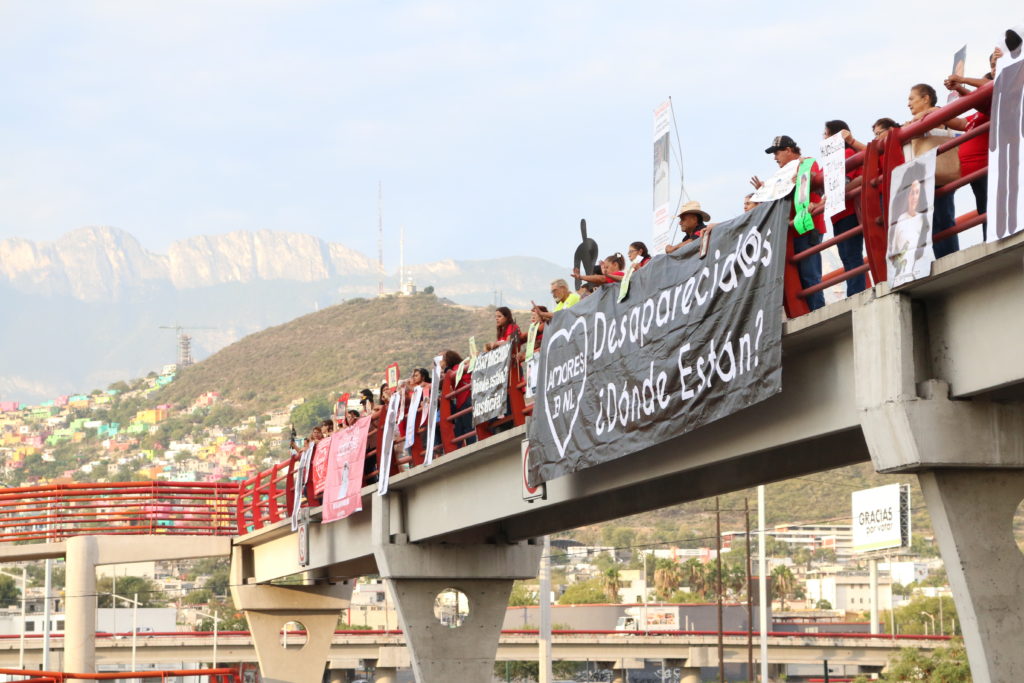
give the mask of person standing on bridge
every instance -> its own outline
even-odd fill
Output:
[[[699,239],[704,231],[708,228],[707,224],[710,220],[710,215],[701,209],[700,203],[696,201],[691,201],[684,204],[678,216],[684,239],[678,244],[666,246],[666,253],[671,254],[685,245]]]
[[[545,309],[541,311],[539,306],[531,301],[533,308],[532,310],[538,313],[543,322],[547,323],[552,320],[554,313],[571,307],[580,301],[580,295],[575,292],[571,291],[565,279],[560,278],[551,282],[551,295],[555,301],[555,305],[553,311],[549,311]]]
[[[795,161],[801,162],[797,170],[796,185],[793,192],[794,203],[791,209],[790,221],[798,233],[792,237],[793,254],[798,254],[821,243],[825,228],[823,214],[818,210],[823,204],[823,199],[820,193],[810,189],[810,176],[823,171],[814,159],[802,157],[800,148],[789,135],[781,135],[775,137],[765,153],[772,155],[780,169]],[[801,285],[804,289],[817,285],[821,280],[822,269],[820,251],[806,257],[797,262],[797,268]],[[807,296],[806,301],[810,310],[815,310],[824,306],[824,293],[820,290]],[[806,207],[797,214],[797,204],[801,197],[803,187],[807,187]],[[751,180],[751,184],[758,190],[764,183],[755,175]]]

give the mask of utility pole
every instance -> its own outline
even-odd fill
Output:
[[[715,496],[716,527],[716,555],[717,577],[716,583],[717,601],[718,640],[717,645],[718,665],[719,683],[725,683],[724,656],[723,629],[723,592],[721,546],[721,514],[719,497]]]
[[[551,554],[550,535],[544,535],[543,554],[541,559],[539,587],[540,631],[538,641],[539,683],[550,683],[552,679],[551,608]]]
[[[751,532],[749,498],[744,497],[744,503],[745,523],[746,555],[745,569],[746,573],[747,605],[747,619],[748,623],[747,632],[747,648],[748,652],[747,677],[752,680],[754,679],[752,628],[753,611],[752,588],[751,584],[752,576]]]
[[[767,619],[768,605],[767,576],[766,538],[765,485],[759,485],[758,490],[759,562],[759,636],[761,683],[768,683],[768,657],[767,636],[768,628]]]

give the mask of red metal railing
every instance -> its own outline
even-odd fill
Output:
[[[787,315],[794,318],[809,311],[806,300],[810,295],[866,272],[875,283],[887,280],[886,254],[888,242],[890,183],[893,169],[905,162],[902,146],[972,109],[986,109],[991,100],[993,85],[990,83],[925,116],[919,121],[894,129],[882,140],[872,140],[864,150],[846,160],[847,173],[862,169],[862,182],[847,184],[847,200],[856,203],[859,225],[798,253],[794,253],[792,242],[795,233],[790,231],[787,258],[785,300]],[[800,261],[858,235],[864,235],[865,261],[863,265],[851,270],[842,269],[825,275],[818,284],[805,288],[800,283],[797,266]],[[986,215],[972,211],[957,218],[953,226],[933,236],[933,241],[938,242],[984,222]],[[988,133],[988,122],[953,138],[937,148],[939,154],[953,149],[973,138]],[[944,196],[987,174],[987,167],[936,188],[936,196]],[[812,181],[819,190],[823,181],[819,173]]]
[[[61,683],[72,680],[95,680],[110,681],[151,679],[165,682],[168,678],[191,677],[205,677],[209,683],[242,683],[236,670],[228,668],[129,672],[81,673],[12,669],[0,668],[0,673],[10,677],[23,676],[25,678],[11,678],[11,683]]]
[[[892,130],[883,140],[874,140],[846,161],[846,173],[862,170],[860,181],[847,184],[846,200],[855,204],[860,225],[798,253],[794,253],[794,231],[789,232],[785,273],[784,304],[790,318],[809,312],[806,298],[812,294],[862,274],[872,282],[885,281],[887,276],[886,255],[888,240],[890,180],[893,169],[904,162],[903,145],[970,109],[984,109],[991,100],[992,85],[988,84],[915,122]],[[472,407],[462,406],[462,397],[471,391],[469,383],[456,386],[454,370],[449,370],[441,380],[439,407],[439,443],[435,448],[435,458],[454,451],[473,441],[486,439],[505,426],[520,426],[534,409],[524,398],[525,379],[520,364],[515,359],[520,344],[516,340],[511,362],[508,396],[509,413],[504,417],[457,433],[456,425],[472,412]],[[255,476],[245,483],[239,496],[237,518],[239,534],[251,531],[285,518],[290,514],[294,493],[293,458]],[[800,261],[857,236],[864,236],[864,264],[849,270],[844,268],[825,274],[819,283],[806,288],[802,287],[797,267]],[[390,475],[423,464],[425,426],[420,426],[412,448],[407,453],[398,446],[391,462]],[[365,484],[373,484],[378,476],[385,410],[381,411],[368,441]],[[986,216],[971,212],[958,218],[952,227],[934,236],[936,242],[984,222]],[[988,169],[982,169],[936,189],[936,196],[943,196],[986,174]],[[986,123],[939,146],[939,153],[947,151],[989,130]],[[319,497],[307,485],[304,497],[309,505],[320,505]],[[823,181],[820,173],[811,181],[820,191]]]
[[[155,481],[96,484],[81,483],[0,489],[0,542],[25,541],[58,541],[74,536],[89,534],[135,534],[232,535],[235,531],[234,510],[239,488],[235,483],[198,483]]]
[[[480,440],[486,439],[505,426],[521,426],[532,409],[532,405],[527,405],[524,396],[525,381],[520,364],[516,359],[520,344],[518,340],[512,340],[508,395],[509,414],[460,433],[456,433],[456,421],[472,414],[472,407],[457,407],[463,396],[472,390],[468,383],[455,387],[455,370],[448,370],[442,378],[438,406],[438,430],[433,457],[438,458],[465,445],[473,438]],[[321,496],[314,491],[311,480],[296,485],[295,473],[299,455],[294,456],[252,477],[240,486],[235,511],[238,534],[244,534],[291,517],[297,485],[307,505],[311,507],[322,504]],[[422,465],[425,461],[426,424],[420,424],[411,447],[406,452],[401,445],[402,441],[397,435],[389,474],[394,475],[406,469]],[[379,474],[386,407],[375,418],[368,437],[364,476],[364,486],[375,483]]]

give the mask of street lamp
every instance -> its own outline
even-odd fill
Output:
[[[196,614],[202,617],[212,619],[214,624],[213,657],[212,668],[217,668],[218,660],[218,630],[219,622],[221,618],[215,614],[206,613],[196,609],[192,609]]]
[[[134,593],[132,598],[128,598],[124,596],[120,596],[112,592],[112,604],[116,609],[116,604],[113,600],[121,599],[132,604],[132,639],[131,662],[131,671],[135,673],[136,669],[137,635],[138,637],[137,618],[137,610],[139,606],[138,594]]]
[[[16,579],[21,578],[21,628],[19,650],[19,669],[24,670],[25,666],[26,621],[26,608],[27,570],[23,565],[20,577],[4,570],[0,570],[0,574]]]
[[[929,613],[921,610],[920,614],[923,616],[928,617],[931,622],[932,630],[932,634],[935,635],[935,617]]]

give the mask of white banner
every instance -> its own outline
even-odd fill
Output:
[[[670,140],[671,102],[667,100],[654,109],[653,159],[653,237],[650,252],[654,254],[663,253],[668,242],[673,220],[670,205]]]
[[[853,492],[852,497],[852,550],[857,553],[889,548],[901,547],[905,541],[909,544],[909,503],[905,512],[901,502],[905,494],[903,484],[892,484],[885,486]],[[906,538],[904,538],[904,525],[906,525]]]
[[[429,465],[433,460],[438,417],[438,404],[442,382],[442,375],[440,364],[443,356],[434,356],[431,374],[431,384],[427,410],[427,437],[424,464]]]
[[[845,142],[841,134],[838,133],[826,139],[821,143],[818,161],[823,170],[824,191],[825,203],[824,215],[827,220],[844,210],[846,205],[845,196],[846,177],[845,164]]]

